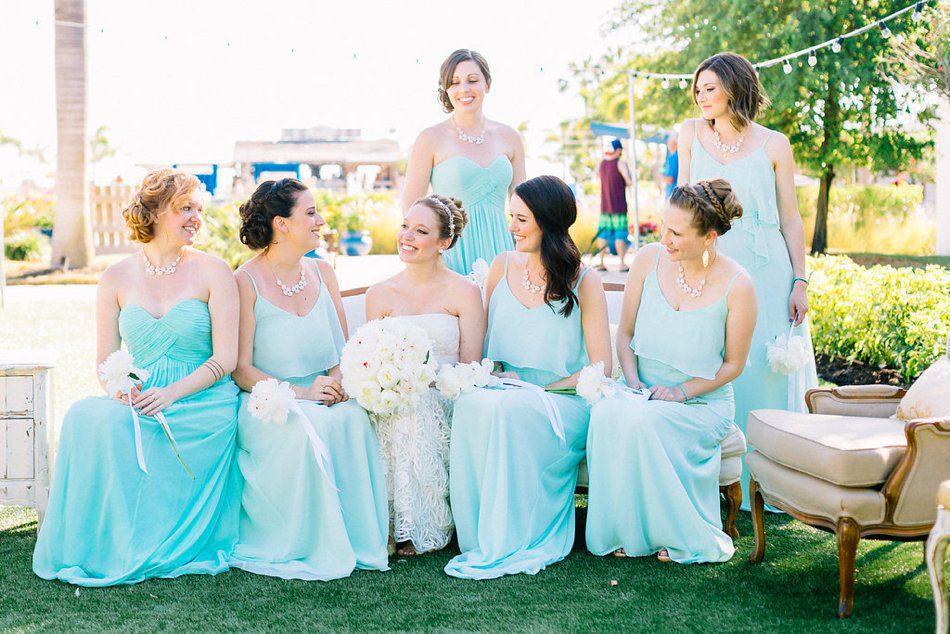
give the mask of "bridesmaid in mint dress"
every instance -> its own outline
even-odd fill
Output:
[[[509,126],[487,119],[483,112],[483,102],[491,86],[491,75],[486,60],[478,52],[459,48],[443,62],[440,71],[439,100],[449,118],[421,132],[415,141],[409,160],[404,188],[400,200],[404,212],[431,187],[432,193],[460,199],[468,213],[469,223],[463,236],[443,255],[444,262],[451,270],[466,275],[471,274],[474,261],[482,259],[489,263],[500,253],[514,248],[505,215],[505,202],[511,190],[525,179],[524,150],[520,134]]]
[[[590,362],[604,361],[608,373],[611,359],[606,301],[598,273],[581,268],[580,253],[567,233],[576,218],[575,199],[565,184],[553,176],[542,176],[520,184],[511,200],[511,227],[517,250],[497,256],[491,267],[487,287],[489,323],[484,355],[501,364],[505,375],[526,382],[529,386],[506,390],[481,389],[459,396],[454,407],[450,452],[450,497],[461,554],[446,564],[445,573],[458,578],[485,579],[520,573],[534,574],[567,556],[574,542],[574,496],[579,462],[583,459],[590,409],[579,396],[549,393],[541,388],[574,388],[579,371]]]
[[[797,376],[790,377],[771,371],[766,356],[766,345],[780,335],[787,335],[793,322],[796,334],[811,339],[805,316],[808,310],[804,228],[798,211],[794,182],[794,162],[789,141],[784,135],[754,123],[755,117],[769,102],[760,85],[755,70],[745,58],[732,53],[721,53],[702,62],[693,77],[693,100],[701,108],[702,118],[688,120],[681,125],[679,141],[679,184],[720,177],[729,181],[745,212],[731,231],[719,241],[718,249],[745,268],[752,278],[758,301],[758,316],[746,369],[734,382],[736,423],[744,432],[749,412],[759,408],[805,411],[804,393],[817,385],[817,373],[813,359]],[[743,508],[748,509],[748,472],[743,465]]]
[[[89,397],[75,403],[64,416],[48,509],[35,546],[32,570],[41,577],[84,586],[107,586],[191,574],[215,574],[226,570],[237,534],[238,485],[234,466],[238,389],[228,376],[236,361],[238,294],[229,266],[219,259],[190,248],[201,225],[200,183],[194,176],[169,169],[148,173],[134,199],[122,213],[134,239],[142,243],[141,251],[109,267],[102,275],[97,292],[97,361],[101,362],[124,343],[137,365],[151,375],[131,396],[139,418],[145,472],[139,467],[132,413],[126,396]],[[189,475],[173,451],[154,414],[164,413],[181,455],[194,477]]]
[[[353,401],[349,401],[340,384],[339,359],[345,339],[345,321],[339,289],[333,270],[327,263],[303,257],[319,244],[319,234],[324,222],[306,185],[295,179],[262,182],[241,209],[241,242],[261,252],[236,272],[241,301],[239,354],[235,380],[243,390],[238,425],[238,463],[244,483],[238,543],[230,565],[254,573],[288,579],[325,580],[347,577],[356,569],[387,570],[388,507],[385,475],[375,434],[366,413]],[[306,419],[293,412],[285,425],[257,420],[248,409],[248,393],[258,381],[270,378],[290,382]],[[310,426],[329,451],[330,467],[319,465],[304,426]]]
[[[664,216],[662,243],[644,247],[637,255],[626,282],[617,346],[625,382],[633,388],[650,388],[651,400],[632,399],[621,394],[598,402],[592,408],[588,442],[589,493],[586,538],[588,549],[596,555],[648,556],[658,552],[661,560],[688,563],[727,561],[735,551],[731,540],[722,530],[719,507],[720,443],[732,427],[734,412],[732,381],[743,369],[755,323],[756,307],[752,282],[739,264],[715,250],[716,238],[725,234],[742,211],[727,182],[719,180],[675,188]]]

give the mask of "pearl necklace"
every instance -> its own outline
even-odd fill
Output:
[[[152,276],[163,276],[175,274],[178,265],[184,253],[184,250],[181,251],[176,259],[170,264],[163,266],[156,266],[151,263],[143,248],[142,254],[145,264],[145,269],[146,273]]]
[[[706,282],[705,276],[698,284],[696,288],[691,287],[686,281],[685,276],[685,270],[681,262],[678,266],[679,269],[676,281],[677,286],[687,295],[694,298],[697,298],[701,296]]]
[[[529,292],[533,294],[539,294],[543,292],[545,288],[545,285],[541,284],[542,285],[536,284],[530,281],[528,269],[527,264],[524,268],[524,271],[522,281],[522,287]]]
[[[718,130],[714,130],[714,143],[717,149],[722,152],[724,158],[730,154],[736,154],[740,149],[744,140],[744,135],[739,135],[736,142],[733,144],[726,144],[721,141],[721,138]]]
[[[285,296],[291,297],[301,292],[306,288],[307,284],[305,269],[303,265],[301,265],[300,275],[300,279],[294,286],[288,286],[283,283],[272,268],[276,283],[280,288],[282,292]]]
[[[481,132],[476,136],[470,135],[463,130],[455,121],[453,117],[453,123],[458,133],[458,138],[462,141],[471,144],[480,145],[485,143],[485,129],[483,128]]]

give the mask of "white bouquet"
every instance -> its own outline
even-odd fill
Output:
[[[779,374],[794,375],[804,368],[813,355],[805,337],[793,334],[794,325],[789,330],[788,335],[778,335],[774,341],[766,344],[768,362],[772,371]]]
[[[371,321],[360,327],[343,348],[340,365],[343,376],[342,386],[365,409],[375,414],[384,415],[412,405],[437,377],[437,365],[433,359],[430,340],[425,331],[406,320],[397,318],[385,318]]]
[[[148,473],[145,463],[141,435],[141,427],[137,411],[132,403],[131,392],[150,378],[150,373],[146,370],[136,367],[133,356],[128,351],[120,349],[110,354],[99,366],[98,372],[105,385],[106,390],[111,398],[120,393],[126,396],[133,421],[134,440],[138,465],[142,472]],[[154,417],[161,427],[174,453],[190,477],[194,480],[194,476],[181,456],[167,420],[162,412],[157,412]]]
[[[279,381],[273,377],[257,382],[252,389],[248,402],[248,408],[251,415],[263,422],[278,425],[286,424],[291,412],[296,413],[300,419],[301,425],[309,440],[316,463],[331,486],[338,492],[328,447],[316,433],[296,399],[293,389],[288,382]]]
[[[617,384],[610,378],[605,376],[604,371],[604,362],[600,361],[597,363],[584,367],[579,374],[576,387],[576,393],[584,399],[591,406],[603,398],[611,398],[617,391]]]
[[[436,382],[436,386],[444,399],[455,399],[462,393],[468,393],[478,387],[488,387],[497,384],[498,380],[492,373],[494,363],[488,359],[484,359],[480,362],[458,363],[454,365],[446,364],[440,368]]]

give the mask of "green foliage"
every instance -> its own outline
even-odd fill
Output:
[[[20,231],[4,238],[4,253],[7,259],[18,261],[33,260],[41,259],[45,252],[48,241],[44,236],[34,231]]]
[[[11,196],[2,200],[0,212],[3,216],[4,232],[7,235],[32,229],[53,229],[53,199],[15,197]]]
[[[939,0],[935,5],[931,4],[929,10],[922,16],[928,21],[928,31],[923,40],[909,38],[895,43],[893,54],[887,58],[889,68],[895,75],[908,84],[914,85],[924,92],[939,91],[946,99],[950,99],[950,0]]]
[[[809,293],[811,306],[810,318],[815,352],[860,361],[874,366],[896,368],[909,383],[943,353],[950,330],[950,270],[932,264],[923,269],[876,266],[865,268],[842,256],[825,256],[810,259],[809,266],[812,273]]]
[[[238,201],[219,205],[212,205],[204,209],[203,226],[196,241],[196,247],[224,259],[234,270],[253,256],[254,252],[247,248],[240,240],[240,218]]]

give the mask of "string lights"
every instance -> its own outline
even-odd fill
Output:
[[[921,0],[880,19],[871,22],[866,25],[813,46],[777,58],[753,63],[756,73],[765,68],[781,65],[785,75],[793,72],[792,61],[800,57],[807,56],[807,63],[810,68],[817,65],[817,52],[827,47],[834,53],[839,53],[846,39],[852,38],[877,28],[884,39],[888,39],[894,34],[886,23],[909,12],[913,12],[911,17],[914,22],[919,22],[923,17],[923,12],[928,0]],[[679,80],[678,84],[681,89],[685,89],[693,74],[677,73],[656,73],[641,71],[630,71],[631,77],[641,77],[649,79],[662,79],[662,85],[664,89],[669,88],[672,80]]]

